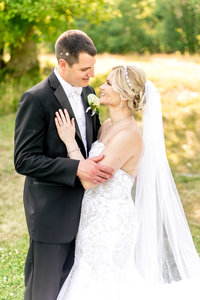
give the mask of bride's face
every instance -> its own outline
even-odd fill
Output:
[[[104,84],[100,86],[101,92],[100,99],[100,103],[105,105],[112,106],[116,106],[120,105],[121,99],[119,93],[116,92],[112,87],[112,83],[113,73],[111,72],[108,76],[106,82]]]

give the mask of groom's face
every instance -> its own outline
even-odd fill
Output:
[[[59,64],[62,69],[62,75],[63,79],[73,86],[84,87],[88,85],[91,77],[94,77],[94,66],[96,62],[96,56],[92,56],[87,53],[80,53],[78,62],[74,63],[71,67],[68,65],[66,61],[62,60],[62,64],[63,65]]]

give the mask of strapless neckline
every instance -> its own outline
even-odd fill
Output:
[[[132,180],[133,180],[134,182],[135,178],[122,169],[120,169],[115,172],[115,173],[119,171],[126,175],[128,176],[126,177],[128,177]],[[106,145],[102,142],[98,140],[97,140],[92,144],[92,148],[95,147],[96,144],[98,144],[102,146],[102,151],[103,149],[105,146]]]

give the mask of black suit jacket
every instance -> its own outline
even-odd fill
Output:
[[[53,243],[65,243],[69,242],[75,237],[78,227],[80,217],[81,201],[83,196],[84,190],[77,176],[76,175],[79,161],[67,158],[67,153],[65,145],[60,139],[57,132],[54,121],[56,110],[66,108],[71,118],[75,116],[66,95],[63,89],[53,71],[47,79],[33,87],[24,93],[20,101],[16,119],[14,160],[17,172],[26,176],[24,188],[24,204],[28,228],[31,239],[38,241]],[[87,143],[88,151],[90,150],[92,142],[96,140],[98,131],[100,124],[98,116],[95,114],[92,118],[90,111],[86,114],[86,123]],[[81,96],[85,110],[88,105],[86,99],[88,94],[94,93],[93,88],[89,86],[84,88]],[[75,119],[76,127],[76,139],[83,155],[87,156],[76,121]]]

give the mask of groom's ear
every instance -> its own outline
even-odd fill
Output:
[[[65,69],[69,67],[69,66],[67,62],[65,61],[67,60],[61,59],[60,59],[58,63],[60,68],[63,70],[67,70]]]

